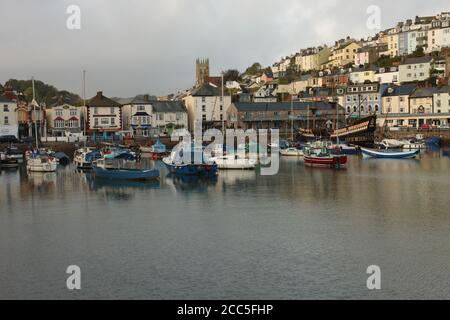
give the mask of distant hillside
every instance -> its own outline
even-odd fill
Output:
[[[134,100],[134,99],[138,99],[152,101],[156,101],[158,100],[157,96],[149,94],[141,94],[134,97],[126,98],[116,97],[112,97],[111,99],[121,104],[127,104]]]
[[[38,80],[35,80],[35,88],[36,100],[40,103],[44,103],[48,106],[52,105],[56,101],[61,99],[65,102],[71,103],[77,105],[81,103],[81,99],[78,95],[65,90],[59,90],[53,86]],[[3,92],[4,87],[10,86],[13,90],[24,94],[27,101],[30,102],[32,99],[32,80],[22,80],[10,79],[2,86],[0,83],[0,92]]]

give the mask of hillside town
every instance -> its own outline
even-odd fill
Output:
[[[33,102],[7,83],[0,90],[0,136],[14,136],[20,139],[34,136],[35,132],[48,141],[86,135],[93,141],[120,140],[126,138],[142,138],[169,135],[175,128],[187,128],[192,131],[196,123],[202,123],[203,128],[258,128],[277,129],[286,134],[293,129],[327,128],[335,129],[348,120],[377,114],[377,127],[393,130],[429,128],[449,129],[450,119],[450,12],[444,12],[434,16],[422,17],[418,16],[364,39],[347,38],[338,40],[333,44],[301,49],[296,53],[286,56],[265,69],[258,62],[242,73],[229,71],[217,76],[210,75],[210,59],[197,59],[195,85],[191,88],[166,97],[141,95],[128,99],[118,99],[105,96],[100,89],[94,97],[74,99],[73,95],[62,94],[52,97],[51,103]]]

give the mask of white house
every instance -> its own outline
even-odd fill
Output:
[[[202,128],[218,126],[225,120],[226,111],[231,104],[231,96],[224,95],[223,97],[220,89],[210,84],[205,84],[195,89],[187,96],[183,100],[188,111],[189,123],[189,130],[194,131],[194,124],[202,123]]]
[[[434,91],[433,97],[434,109],[436,113],[450,113],[450,87],[446,86],[439,88],[435,93]]]
[[[88,122],[87,126],[88,132],[94,140],[113,140],[122,130],[122,105],[104,96],[100,90],[97,95],[90,100],[87,105],[87,118]]]
[[[45,110],[46,119],[47,123],[47,130],[50,132],[52,136],[63,136],[66,132],[77,133],[81,133],[81,112],[80,108],[66,103],[62,104],[58,103]]]
[[[124,129],[132,132],[133,136],[138,137],[148,137],[154,135],[158,135],[162,133],[167,132],[169,128],[188,128],[188,117],[186,108],[182,101],[153,101],[147,96],[138,96],[123,105],[123,117]]]
[[[431,65],[433,61],[432,57],[425,56],[423,57],[406,59],[399,67],[399,82],[404,83],[409,82],[424,81],[430,78]]]
[[[9,135],[15,135],[18,139],[18,124],[16,111],[17,107],[17,103],[2,96],[0,96],[0,136]]]
[[[399,80],[399,73],[398,68],[394,67],[390,68],[379,68],[376,72],[374,76],[374,81],[379,83],[382,84],[398,84]]]

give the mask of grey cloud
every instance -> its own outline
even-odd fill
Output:
[[[373,3],[381,7],[383,27],[390,27],[399,21],[419,15],[428,15],[448,10],[447,2],[435,0],[426,1],[349,0],[279,0],[150,0],[81,0],[77,1],[21,0],[0,3],[0,37],[1,41],[0,81],[4,82],[11,77],[24,79],[34,76],[60,88],[80,92],[82,70],[86,69],[88,73],[88,93],[92,95],[101,88],[109,96],[131,96],[138,93],[148,93],[163,94],[189,87],[194,83],[194,62],[197,57],[209,57],[213,74],[228,68],[237,68],[242,70],[256,60],[267,66],[282,56],[293,53],[304,47],[326,43],[332,44],[334,40],[347,36],[364,37],[374,34],[366,26],[366,8]],[[66,28],[66,7],[71,4],[80,5],[82,12],[82,30],[72,32]]]

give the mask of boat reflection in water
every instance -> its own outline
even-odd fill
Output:
[[[207,191],[207,189],[213,186],[217,185],[218,180],[218,176],[213,176],[209,177],[205,176],[195,176],[181,175],[170,173],[166,175],[165,184],[175,191],[192,192],[192,191],[199,192]]]
[[[160,189],[161,185],[159,180],[143,181],[119,180],[95,179],[94,175],[90,172],[86,174],[86,180],[88,184],[91,191],[94,191],[98,194],[102,194],[106,199],[119,200],[129,200],[134,199],[137,191],[146,191],[154,189]]]
[[[28,172],[28,180],[31,185],[38,188],[56,186],[57,178],[57,173],[55,172]]]

